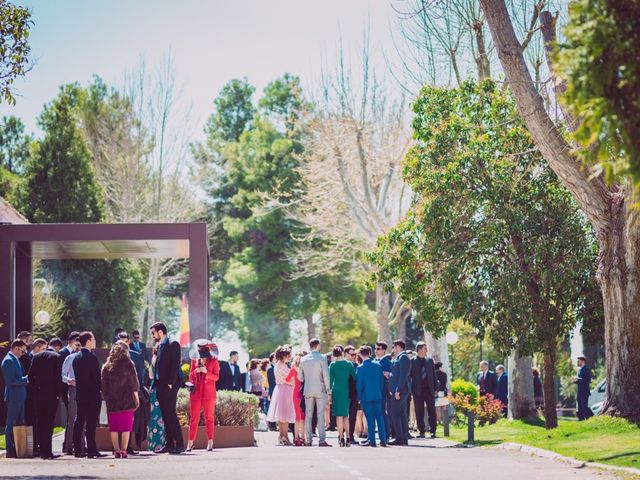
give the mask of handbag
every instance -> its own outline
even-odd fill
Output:
[[[13,433],[16,450],[16,456],[19,458],[33,458],[33,426],[13,426]]]

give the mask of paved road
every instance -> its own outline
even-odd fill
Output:
[[[180,456],[146,454],[118,461],[112,457],[96,460],[62,457],[53,461],[0,459],[0,479],[79,479],[83,480],[109,478],[116,479],[158,479],[187,480],[209,478],[243,480],[297,479],[348,480],[475,479],[508,480],[593,479],[603,480],[617,478],[611,474],[587,468],[578,468],[548,459],[536,458],[517,452],[477,448],[458,448],[443,440],[412,440],[409,447],[374,448],[354,446],[349,448],[287,447],[276,447],[276,433],[257,433],[258,448],[219,449],[213,452],[197,451]],[[337,443],[335,436],[328,441],[333,444]]]

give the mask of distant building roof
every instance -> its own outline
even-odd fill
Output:
[[[19,212],[1,197],[0,198],[0,223],[25,224],[29,223],[27,219]]]

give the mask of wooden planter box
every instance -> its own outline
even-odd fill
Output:
[[[251,447],[255,444],[253,427],[249,426],[216,426],[215,429],[213,448]],[[112,451],[113,447],[111,442],[109,429],[106,427],[99,427],[96,432],[96,442],[98,450],[103,451]],[[194,446],[195,449],[205,449],[207,444],[206,426],[199,426]],[[185,445],[185,447],[188,439],[188,427],[182,427],[182,433]],[[146,440],[140,448],[145,452],[148,448]]]

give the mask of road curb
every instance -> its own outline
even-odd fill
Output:
[[[594,462],[583,461],[570,457],[564,456],[552,451],[511,442],[506,442],[491,448],[515,451],[519,451],[530,455],[534,455],[542,458],[546,458],[558,461],[572,465],[577,468],[590,467],[612,471],[629,473],[636,475],[640,475],[640,469],[631,467],[623,467],[610,465]]]

